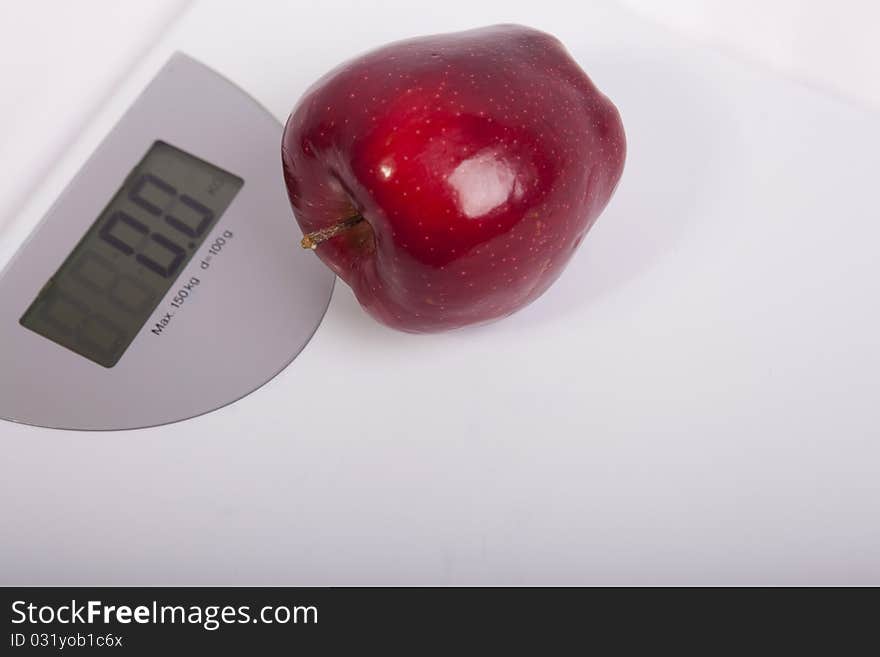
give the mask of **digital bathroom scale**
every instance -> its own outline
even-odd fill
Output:
[[[0,460],[0,585],[289,585],[880,584],[880,428],[880,230],[875,191],[880,162],[880,114],[667,32],[613,2],[324,2],[158,1],[69,3],[77,24],[46,16],[46,3],[19,3],[9,55],[0,114]],[[287,199],[280,160],[281,124],[310,84],[352,56],[396,39],[498,23],[519,22],[554,33],[620,110],[629,142],[626,167],[616,194],[557,282],[535,303],[496,324],[440,334],[406,335],[376,323],[312,252],[299,248],[301,234]]]
[[[227,79],[180,52],[170,58],[71,181],[0,277],[0,343],[6,351],[0,377],[0,418],[53,428],[105,430],[147,427],[194,417],[235,401],[264,384],[294,359],[315,331],[329,302],[335,276],[315,258],[298,247],[299,234],[280,180],[279,149],[281,126],[262,106]]]

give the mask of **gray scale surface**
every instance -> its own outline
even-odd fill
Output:
[[[0,371],[0,418],[46,427],[86,430],[119,430],[161,425],[197,416],[231,403],[261,386],[287,366],[310,340],[328,306],[335,278],[312,254],[299,248],[300,235],[284,191],[279,154],[281,124],[241,89],[197,61],[177,52],[154,78],[65,189],[0,277],[0,342],[4,359]],[[160,141],[240,178],[244,183],[214,224],[119,360],[103,366],[23,326],[19,320],[105,209],[135,166]],[[198,281],[175,308],[170,303],[195,277]]]

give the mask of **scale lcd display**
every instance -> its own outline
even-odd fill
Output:
[[[156,141],[126,177],[124,183],[59,268],[43,287],[19,321],[22,326],[106,368],[115,366],[165,295],[245,183],[241,178],[162,141]]]

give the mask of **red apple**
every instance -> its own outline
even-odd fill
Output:
[[[282,151],[284,175],[293,209],[308,246],[353,289],[359,301],[375,318],[395,328],[415,332],[444,330],[504,317],[534,300],[553,283],[609,200],[622,173],[626,151],[624,131],[616,108],[594,85],[555,37],[524,26],[502,25],[462,32],[417,38],[387,45],[339,66],[313,85],[294,108],[284,131]]]

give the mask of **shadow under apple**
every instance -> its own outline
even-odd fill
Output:
[[[729,108],[700,74],[680,59],[666,55],[658,57],[656,51],[634,52],[604,51],[578,56],[580,62],[603,72],[602,90],[610,96],[620,110],[627,135],[628,151],[624,173],[616,193],[559,279],[535,303],[504,320],[508,328],[527,327],[571,313],[647,274],[674,250],[675,245],[691,226],[698,224],[706,208],[712,204],[712,181],[720,175],[723,150],[722,130],[737,130]]]

